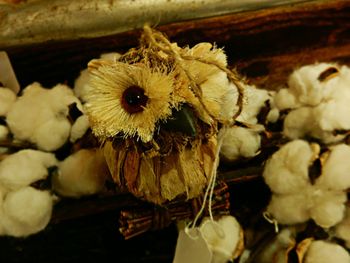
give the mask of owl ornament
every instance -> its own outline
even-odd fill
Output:
[[[93,133],[101,142],[106,160],[113,179],[122,189],[126,189],[138,198],[157,204],[164,204],[180,196],[189,199],[199,196],[208,184],[212,171],[217,168],[218,137],[222,128],[233,124],[241,109],[243,92],[235,73],[227,69],[226,57],[223,51],[208,43],[201,43],[193,47],[180,48],[176,43],[172,43],[161,33],[145,26],[138,48],[133,48],[116,59],[95,59],[88,63],[90,78],[85,107]]]

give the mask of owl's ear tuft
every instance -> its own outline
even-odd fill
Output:
[[[91,72],[95,70],[97,70],[102,66],[108,66],[112,64],[114,62],[110,60],[98,59],[94,59],[92,60],[88,63],[88,68],[89,72]]]

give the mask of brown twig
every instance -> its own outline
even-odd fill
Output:
[[[126,240],[148,231],[161,229],[171,224],[172,222],[185,219],[193,219],[201,208],[203,201],[201,197],[187,201],[180,201],[172,202],[163,207],[154,206],[153,209],[151,208],[140,207],[129,210],[122,210],[121,212],[119,221],[120,225],[120,231]],[[218,182],[215,188],[214,193],[212,206],[211,208],[214,214],[229,214],[229,207],[230,209],[228,186],[223,182]]]
[[[0,140],[0,147],[1,147],[18,150],[23,149],[31,148],[35,148],[34,145],[28,142],[13,140],[7,139],[5,140]]]

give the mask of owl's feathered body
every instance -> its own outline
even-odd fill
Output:
[[[125,187],[136,196],[157,204],[161,204],[185,194],[188,199],[199,196],[207,184],[214,166],[219,126],[233,122],[233,115],[239,111],[238,103],[240,96],[236,86],[230,81],[225,70],[227,64],[225,55],[221,49],[217,49],[208,43],[201,43],[192,48],[180,48],[175,44],[170,44],[162,34],[153,32],[148,28],[145,32],[140,48],[131,50],[115,61],[99,59],[89,62],[89,69],[91,76],[90,88],[87,98],[86,109],[94,134],[103,142],[106,159],[114,181],[121,187]]]

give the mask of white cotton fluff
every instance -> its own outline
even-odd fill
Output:
[[[284,121],[284,127],[283,134],[289,138],[291,139],[295,139],[302,138],[309,134],[313,124],[313,114],[312,110],[308,107],[302,107],[297,109],[290,112],[286,117]]]
[[[279,90],[275,97],[276,106],[280,109],[291,109],[302,106],[315,106],[320,104],[324,99],[328,99],[332,96],[334,92],[334,88],[333,84],[335,84],[336,80],[320,80],[319,77],[321,74],[329,68],[335,68],[339,70],[339,68],[337,65],[328,63],[318,63],[320,64],[308,65],[301,67],[293,72],[289,77],[288,82],[288,88],[284,88]]]
[[[255,156],[259,151],[261,144],[261,137],[259,133],[264,130],[263,125],[258,125],[257,116],[266,102],[271,101],[271,96],[269,92],[265,90],[258,89],[254,86],[245,85],[244,93],[244,102],[241,114],[237,118],[237,120],[251,127],[247,128],[243,127],[231,127],[226,129],[220,153],[224,160],[233,161],[243,157],[244,158],[250,158]],[[275,108],[269,112],[269,119],[275,122],[279,114],[278,110]]]
[[[306,263],[349,263],[350,261],[350,256],[348,252],[341,246],[337,244],[332,243],[320,240],[316,241],[313,241],[310,245],[307,251],[303,262]]]
[[[4,186],[7,189],[12,190],[16,190],[20,188],[28,185],[38,180],[46,178],[48,174],[47,168],[57,165],[57,160],[53,154],[39,151],[26,149],[10,155],[0,162],[0,184]]]
[[[318,180],[318,184],[324,185],[334,190],[342,190],[350,188],[350,173],[349,175],[350,167],[350,146],[344,144],[340,144],[330,148],[332,149],[322,169],[322,176]]]
[[[6,116],[8,112],[16,100],[17,97],[15,93],[10,89],[4,87],[0,87],[0,116],[4,117],[5,116]]]
[[[274,99],[274,101],[276,105],[277,108],[281,110],[297,108],[296,107],[300,105],[298,104],[295,96],[286,88],[282,88],[275,94]]]
[[[310,186],[306,186],[298,192],[292,194],[284,195],[273,194],[270,202],[266,210],[280,223],[290,225],[305,222],[311,218],[316,222],[316,224],[322,227],[327,228],[331,227],[339,223],[343,219],[345,210],[346,194],[345,192],[328,191]]]
[[[74,122],[71,129],[70,138],[70,142],[74,143],[75,142],[82,137],[86,133],[90,126],[89,121],[87,115],[82,115]]]
[[[244,101],[242,110],[241,114],[237,117],[237,120],[244,123],[255,124],[257,123],[257,118],[256,118],[259,113],[261,109],[265,104],[265,102],[270,100],[271,98],[268,91],[263,89],[259,89],[254,86],[246,85],[244,85]]]
[[[57,150],[59,148],[66,142],[70,134],[71,125],[67,118],[69,111],[68,106],[73,103],[77,104],[78,108],[81,108],[81,104],[78,99],[74,96],[73,91],[67,86],[60,84],[51,89],[43,89],[39,83],[33,83],[24,89],[22,96],[18,98],[8,113],[7,118],[7,122],[10,129],[16,139],[28,141],[36,144],[40,150],[51,151]]]
[[[349,99],[345,101],[336,100],[338,101],[332,100],[322,104],[315,108],[314,111],[316,116],[319,116],[318,124],[320,129],[326,131],[332,131],[337,129],[340,130],[345,130],[350,129],[350,108],[348,104]],[[350,91],[350,86],[349,89]]]
[[[267,162],[264,169],[263,176],[269,187],[277,194],[290,194],[300,190],[309,184],[308,172],[308,168],[313,155],[312,149],[306,141],[298,140],[294,140],[284,145],[276,152],[275,152]]]
[[[52,182],[53,184],[53,189],[63,196],[76,197],[87,195],[95,194],[102,190],[108,173],[108,168],[104,158],[103,152],[99,149],[83,149],[66,158],[65,160],[59,163],[57,175],[53,176]]]
[[[7,127],[3,125],[0,125],[0,140],[5,140],[7,137],[9,133],[9,131]]]
[[[213,254],[211,263],[225,263],[231,261],[240,241],[240,234],[241,228],[237,220],[232,216],[223,216],[217,221],[212,222],[208,217],[204,219],[199,227],[203,237],[206,241],[209,247]]]
[[[311,218],[321,227],[328,228],[337,224],[343,219],[345,211],[345,203],[347,200],[346,191],[349,179],[346,178],[345,164],[341,164],[337,167],[337,157],[344,154],[346,158],[348,149],[343,145],[338,145],[332,148],[328,160],[321,156],[320,158],[325,159],[324,169],[320,176],[312,186],[308,176],[308,169],[313,159],[319,152],[313,152],[313,148],[306,141],[296,140],[285,144],[280,150],[273,154],[267,162],[263,174],[265,181],[271,189],[273,194],[267,210],[279,223],[286,224],[294,224],[304,222]],[[329,167],[335,166],[334,170]],[[341,157],[339,162],[343,162]]]
[[[281,195],[272,195],[270,202],[268,206],[267,210],[278,222],[282,224],[291,225],[306,222],[310,217],[310,213],[308,209],[313,204],[307,199],[306,194],[302,193],[301,194]]]
[[[342,191],[336,192],[338,191],[329,191],[322,189],[317,189],[317,185],[313,190],[313,192],[308,192],[313,196],[309,197],[313,202],[313,203],[309,210],[311,218],[320,226],[324,228],[328,228],[333,226],[341,222],[344,217],[345,213],[345,203],[347,199],[346,193]]]
[[[347,208],[346,210],[346,214],[343,220],[336,226],[335,230],[336,236],[342,239],[346,242],[346,247],[349,248],[350,248],[350,208]]]
[[[89,85],[88,84],[90,80],[90,76],[88,71],[89,70],[85,69],[81,71],[80,74],[74,83],[74,92],[77,97],[83,102],[87,101],[86,100],[86,94],[87,94],[89,89]]]
[[[280,89],[274,97],[276,106],[281,110],[286,109],[291,109],[286,118],[284,124],[284,135],[292,139],[310,136],[319,139],[325,143],[330,143],[337,142],[345,137],[333,133],[338,130],[350,130],[350,109],[347,104],[350,99],[350,70],[345,66],[341,67],[335,64],[322,63],[318,64],[305,66],[293,72],[289,78],[288,84],[288,88]],[[320,77],[330,69],[336,71],[329,76],[332,76],[327,78]]]
[[[289,88],[293,92],[300,104],[305,105],[315,106],[319,104],[324,98],[327,98],[332,88],[328,86],[325,81],[319,80],[320,74],[326,70],[331,67],[337,68],[337,65],[333,64],[325,63],[319,63],[321,64],[310,65],[304,66],[293,72],[289,78],[288,83]]]
[[[266,118],[269,123],[273,123],[277,122],[280,116],[280,112],[276,106],[274,105],[273,101],[270,100],[270,103],[272,107],[271,106],[271,110],[268,113]]]
[[[223,158],[229,161],[233,161],[243,157],[247,158],[255,156],[257,154],[260,147],[260,143],[261,139],[258,133],[249,129],[240,127],[232,127],[227,129],[224,135],[222,145],[220,149],[220,153]]]
[[[48,191],[40,191],[30,187],[25,187],[18,190],[10,192],[6,195],[1,208],[0,217],[0,225],[2,226],[3,234],[19,237],[23,237],[41,231],[46,227],[50,220],[52,211],[53,203],[52,197]]]

